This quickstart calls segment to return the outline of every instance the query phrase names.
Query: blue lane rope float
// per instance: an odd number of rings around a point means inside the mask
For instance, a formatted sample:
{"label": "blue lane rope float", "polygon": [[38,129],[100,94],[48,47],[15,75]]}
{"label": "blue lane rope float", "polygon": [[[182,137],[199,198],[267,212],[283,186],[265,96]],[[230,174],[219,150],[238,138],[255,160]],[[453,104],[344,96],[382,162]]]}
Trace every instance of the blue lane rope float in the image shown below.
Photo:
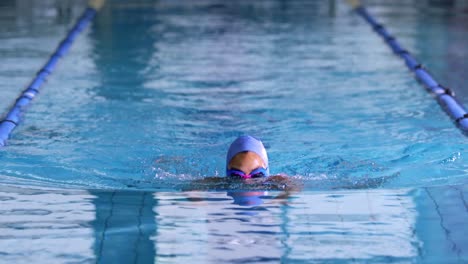
{"label": "blue lane rope float", "polygon": [[382,24],[378,23],[376,19],[372,16],[360,2],[359,0],[349,0],[349,2],[357,14],[361,16],[364,20],[368,22],[377,34],[379,34],[390,47],[395,54],[399,56],[404,60],[406,65],[414,74],[416,79],[421,82],[430,93],[432,93],[442,107],[455,122],[460,129],[468,136],[468,113],[461,103],[456,99],[453,91],[437,82],[427,69],[420,63],[406,50],[402,48],[402,47],[397,41],[385,28]]}
{"label": "blue lane rope float", "polygon": [[6,142],[12,132],[18,125],[23,112],[27,106],[39,92],[47,77],[52,73],[60,59],[66,55],[76,37],[81,33],[95,16],[97,12],[104,4],[104,0],[93,0],[88,3],[88,7],[84,11],[75,24],[69,31],[67,35],[60,43],[53,54],[50,57],[43,67],[39,70],[29,85],[20,95],[4,117],[0,122],[0,147],[6,145]]}

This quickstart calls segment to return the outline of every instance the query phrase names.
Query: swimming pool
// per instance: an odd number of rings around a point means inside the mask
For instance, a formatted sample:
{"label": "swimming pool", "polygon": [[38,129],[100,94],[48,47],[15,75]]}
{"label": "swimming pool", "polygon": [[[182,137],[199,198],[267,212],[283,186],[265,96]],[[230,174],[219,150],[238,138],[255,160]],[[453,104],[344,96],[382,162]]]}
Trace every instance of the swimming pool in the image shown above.
{"label": "swimming pool", "polygon": [[[80,36],[25,115],[6,147],[0,150],[1,217],[0,262],[153,262],[298,262],[467,262],[468,175],[466,138],[370,28],[343,3],[300,1],[240,1],[235,3],[207,0],[194,2],[150,1],[112,1],[99,13],[90,29]],[[462,102],[468,102],[464,73],[468,68],[466,14],[461,6],[453,9],[420,3],[371,1],[368,7],[410,51],[427,66],[440,81],[453,88]],[[57,5],[53,0],[36,6],[34,1],[3,2],[1,17],[0,109],[3,113],[45,60],[86,5],[80,1]],[[269,151],[271,173],[285,173],[304,183],[304,190],[284,202],[273,199],[278,192],[263,193],[261,206],[243,206],[234,203],[226,190],[206,192],[181,192],[193,180],[224,173],[225,151],[235,137],[245,133],[260,136]]]}

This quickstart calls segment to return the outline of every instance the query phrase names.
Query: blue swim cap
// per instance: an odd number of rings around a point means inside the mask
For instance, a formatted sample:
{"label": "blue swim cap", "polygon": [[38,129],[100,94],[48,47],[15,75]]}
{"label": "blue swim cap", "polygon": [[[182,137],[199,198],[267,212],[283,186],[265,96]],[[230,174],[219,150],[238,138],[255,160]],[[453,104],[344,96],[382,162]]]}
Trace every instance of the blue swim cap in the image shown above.
{"label": "blue swim cap", "polygon": [[267,175],[265,176],[269,176],[268,156],[265,147],[261,141],[249,135],[239,137],[231,144],[227,154],[226,163],[226,171],[227,171],[229,163],[234,156],[239,153],[246,151],[250,151],[255,153],[261,157],[266,167]]}
{"label": "blue swim cap", "polygon": [[257,206],[263,204],[263,199],[262,201],[261,196],[265,196],[269,193],[265,191],[258,192],[252,191],[251,192],[245,191],[229,191],[231,192],[227,192],[227,195],[233,198],[233,203],[236,204],[243,206]]}

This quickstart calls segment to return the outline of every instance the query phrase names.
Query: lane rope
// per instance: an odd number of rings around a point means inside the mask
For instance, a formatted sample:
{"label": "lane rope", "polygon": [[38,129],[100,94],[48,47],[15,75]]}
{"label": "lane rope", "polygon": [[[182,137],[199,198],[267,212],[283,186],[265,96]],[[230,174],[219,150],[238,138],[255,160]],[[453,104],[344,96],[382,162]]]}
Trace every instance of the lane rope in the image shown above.
{"label": "lane rope", "polygon": [[387,31],[385,27],[376,20],[358,0],[348,0],[348,2],[356,13],[362,17],[373,29],[376,33],[382,37],[383,39],[396,55],[403,59],[406,65],[414,74],[415,78],[425,86],[426,90],[430,92],[436,99],[441,106],[454,121],[459,129],[460,128],[468,137],[468,113],[465,107],[455,98],[455,94],[451,89],[444,86],[437,82],[427,69],[412,56],[409,51],[403,48],[393,36]]}
{"label": "lane rope", "polygon": [[45,64],[37,73],[26,89],[22,91],[19,97],[15,101],[4,117],[0,122],[0,147],[5,146],[8,139],[13,130],[17,127],[20,122],[21,116],[29,104],[39,93],[41,88],[46,81],[48,76],[53,72],[56,67],[59,60],[66,55],[76,37],[80,34],[93,19],[98,11],[104,4],[104,0],[92,0],[88,2],[88,6],[72,28],[68,32],[65,38],[61,41],[56,49]]}

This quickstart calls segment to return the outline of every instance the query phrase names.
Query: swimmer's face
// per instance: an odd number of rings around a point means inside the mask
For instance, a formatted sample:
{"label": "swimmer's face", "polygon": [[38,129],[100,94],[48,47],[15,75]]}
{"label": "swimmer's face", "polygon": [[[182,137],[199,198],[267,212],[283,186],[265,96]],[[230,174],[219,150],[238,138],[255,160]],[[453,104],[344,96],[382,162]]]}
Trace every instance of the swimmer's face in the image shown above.
{"label": "swimmer's face", "polygon": [[254,152],[248,151],[244,152],[242,152],[237,154],[233,157],[229,163],[228,168],[228,169],[232,169],[239,170],[245,173],[245,174],[249,174],[256,169],[261,168],[265,168],[265,165],[261,157]]}

